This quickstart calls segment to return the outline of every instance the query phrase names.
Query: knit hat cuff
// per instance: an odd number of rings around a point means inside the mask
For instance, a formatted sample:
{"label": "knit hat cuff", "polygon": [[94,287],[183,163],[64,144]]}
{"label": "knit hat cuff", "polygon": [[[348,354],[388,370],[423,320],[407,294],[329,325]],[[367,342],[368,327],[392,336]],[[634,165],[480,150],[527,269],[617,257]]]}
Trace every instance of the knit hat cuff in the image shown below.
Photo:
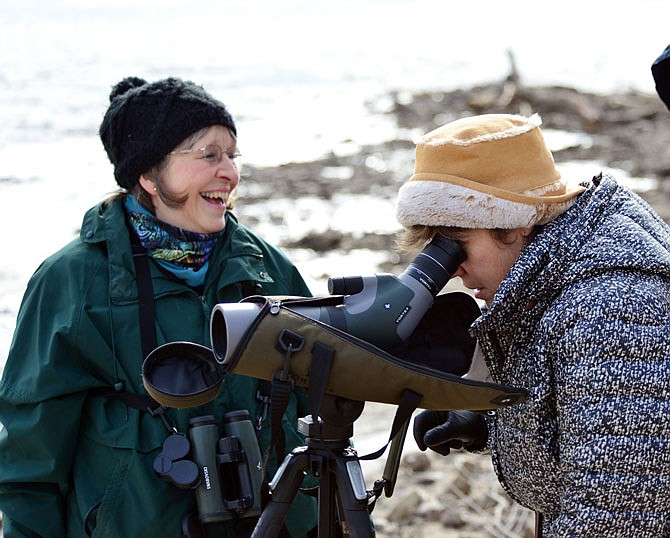
{"label": "knit hat cuff", "polygon": [[[481,184],[477,184],[478,190],[468,187],[469,181],[462,178],[449,177],[450,183],[423,177],[430,174],[421,174],[421,178],[414,176],[413,180],[403,185],[399,190],[396,213],[399,223],[405,227],[416,225],[460,227],[465,228],[508,229],[529,227],[538,224],[544,224],[567,210],[575,201],[576,189],[570,189],[563,195],[546,197],[546,202],[540,200],[541,194],[536,192],[531,195],[519,194],[488,187],[489,192],[481,192]],[[578,192],[582,192],[585,188],[579,187]]]}

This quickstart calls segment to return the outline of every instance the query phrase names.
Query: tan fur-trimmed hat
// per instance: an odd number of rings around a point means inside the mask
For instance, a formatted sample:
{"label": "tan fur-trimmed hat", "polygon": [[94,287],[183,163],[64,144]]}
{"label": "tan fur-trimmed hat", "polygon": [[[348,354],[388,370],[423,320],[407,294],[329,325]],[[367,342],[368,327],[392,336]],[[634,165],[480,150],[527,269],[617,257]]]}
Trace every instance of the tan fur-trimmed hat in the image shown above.
{"label": "tan fur-trimmed hat", "polygon": [[417,145],[414,175],[400,188],[396,208],[398,221],[405,227],[417,225],[461,227],[466,228],[507,229],[527,227],[548,222],[568,209],[574,202],[576,196],[586,189],[581,186],[568,186],[561,178],[539,128],[542,119],[536,114],[529,118],[507,114],[489,114],[459,119],[425,134]]}

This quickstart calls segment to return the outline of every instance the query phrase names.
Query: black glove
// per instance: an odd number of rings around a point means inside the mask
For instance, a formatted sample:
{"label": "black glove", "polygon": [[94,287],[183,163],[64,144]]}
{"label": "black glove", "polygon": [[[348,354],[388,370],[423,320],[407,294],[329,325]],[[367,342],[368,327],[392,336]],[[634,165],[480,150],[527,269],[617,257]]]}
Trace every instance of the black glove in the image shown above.
{"label": "black glove", "polygon": [[449,454],[451,448],[457,449],[480,450],[486,446],[488,431],[484,418],[481,414],[470,411],[427,411],[420,412],[415,418],[413,428],[414,438],[419,448],[424,452],[427,447],[444,456]]}

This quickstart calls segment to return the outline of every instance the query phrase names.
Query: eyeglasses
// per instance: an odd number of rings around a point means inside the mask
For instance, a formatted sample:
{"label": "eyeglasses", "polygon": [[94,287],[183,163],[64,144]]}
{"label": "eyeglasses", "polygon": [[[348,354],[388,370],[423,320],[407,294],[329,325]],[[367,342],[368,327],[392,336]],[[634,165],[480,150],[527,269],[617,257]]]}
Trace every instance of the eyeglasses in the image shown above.
{"label": "eyeglasses", "polygon": [[[194,154],[200,153],[201,155],[196,158],[203,159],[213,165],[221,162],[223,158],[224,152],[220,146],[214,144],[210,144],[201,148],[195,149],[188,149],[170,152],[169,155],[189,154],[193,153]],[[241,155],[236,149],[230,153],[226,154],[229,160],[233,161]]]}

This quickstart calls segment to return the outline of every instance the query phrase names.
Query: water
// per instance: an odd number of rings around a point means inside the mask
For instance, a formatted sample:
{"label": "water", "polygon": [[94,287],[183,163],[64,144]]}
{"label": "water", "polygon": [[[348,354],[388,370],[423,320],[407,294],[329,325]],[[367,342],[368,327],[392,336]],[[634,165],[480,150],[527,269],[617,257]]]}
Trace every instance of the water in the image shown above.
{"label": "water", "polygon": [[[347,0],[311,2],[304,0],[254,0],[184,2],[172,0],[20,0],[0,0],[0,225],[4,255],[0,270],[0,366],[5,360],[18,306],[29,276],[43,258],[74,236],[84,211],[115,188],[110,165],[97,138],[97,128],[108,103],[110,87],[124,76],[135,75],[151,80],[173,75],[195,80],[226,103],[236,119],[245,161],[262,166],[313,158],[341,145],[381,141],[393,137],[393,127],[384,115],[386,91],[461,87],[502,78],[510,68],[506,50],[513,50],[524,82],[531,84],[564,84],[601,92],[631,88],[653,92],[650,64],[670,40],[667,28],[670,12],[667,0],[542,2],[523,0],[506,2],[431,0],[401,1]],[[320,229],[327,214],[334,228],[353,222],[365,231],[396,229],[391,200],[370,200],[369,221],[350,218],[344,196],[330,203],[306,199],[293,204],[273,199],[273,205],[286,204],[286,219],[257,230],[271,239],[303,235],[305,225]],[[357,266],[363,275],[377,265],[382,254],[360,251],[343,258],[316,259],[310,251],[290,252],[318,293],[324,267]]]}

